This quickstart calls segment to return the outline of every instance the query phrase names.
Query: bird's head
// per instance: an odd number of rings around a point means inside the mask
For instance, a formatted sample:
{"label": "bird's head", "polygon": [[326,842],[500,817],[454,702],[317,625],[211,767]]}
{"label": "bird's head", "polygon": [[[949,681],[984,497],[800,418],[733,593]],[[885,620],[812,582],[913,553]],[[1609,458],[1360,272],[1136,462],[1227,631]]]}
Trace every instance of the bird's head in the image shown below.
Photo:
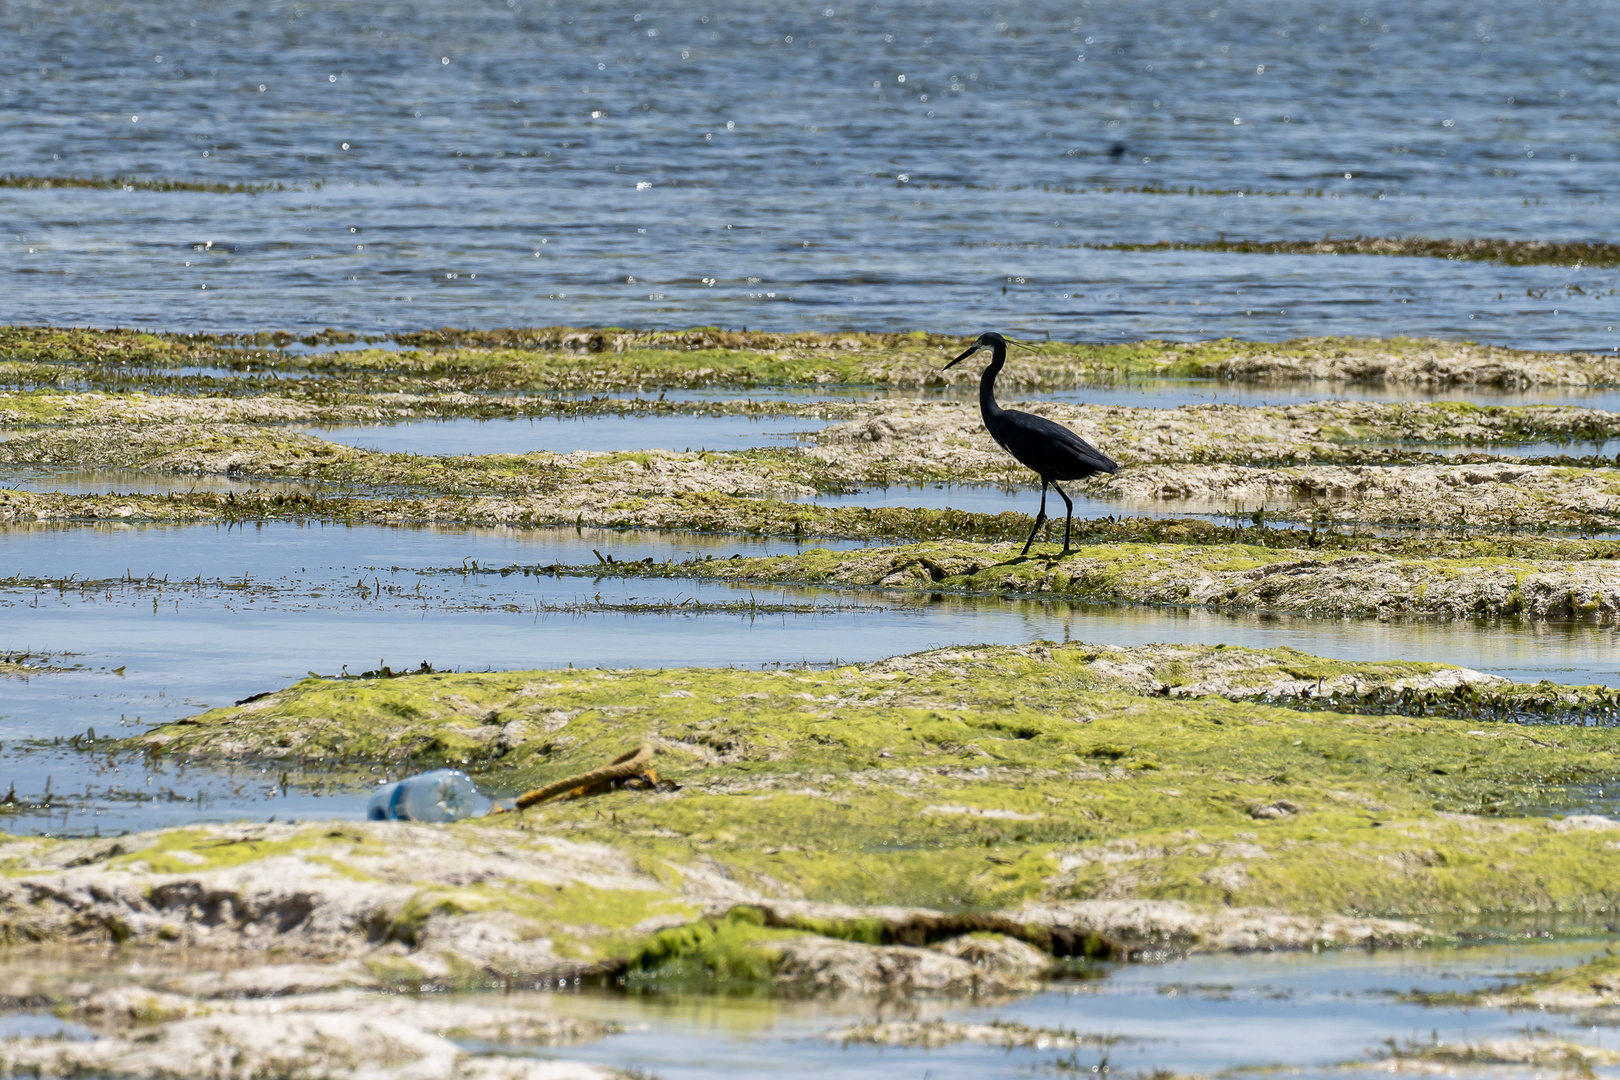
{"label": "bird's head", "polygon": [[978,337],[970,348],[946,365],[943,370],[947,370],[985,348],[994,348],[999,346],[1004,352],[1007,340],[1000,334],[993,332],[986,332]]}

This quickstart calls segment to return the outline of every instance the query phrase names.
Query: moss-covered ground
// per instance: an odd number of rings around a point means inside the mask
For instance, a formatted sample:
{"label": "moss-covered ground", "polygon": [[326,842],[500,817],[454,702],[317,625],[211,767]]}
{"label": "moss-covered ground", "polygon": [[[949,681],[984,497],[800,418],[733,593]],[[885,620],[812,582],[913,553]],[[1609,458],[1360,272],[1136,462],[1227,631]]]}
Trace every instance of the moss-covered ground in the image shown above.
{"label": "moss-covered ground", "polygon": [[[70,381],[204,366],[231,377],[274,374],[390,375],[467,390],[602,391],[640,388],[785,385],[972,386],[972,371],[940,372],[942,356],[961,350],[966,339],[920,332],[901,334],[746,333],[699,327],[688,331],[550,328],[419,331],[369,341],[351,333],[215,335],[12,326],[0,329],[0,383]],[[1601,355],[1539,353],[1473,344],[1398,337],[1389,339],[1313,338],[1276,343],[1226,339],[1189,343],[1153,341],[1102,345],[1047,342],[1002,376],[1002,386],[1026,390],[1053,389],[1128,378],[1216,378],[1284,381],[1332,376],[1350,381],[1517,386],[1535,383],[1590,385],[1620,382],[1620,362]]]}
{"label": "moss-covered ground", "polygon": [[[456,763],[506,795],[596,766],[643,740],[658,747],[657,770],[683,787],[672,795],[629,791],[492,818],[496,826],[603,843],[646,860],[712,860],[732,880],[823,901],[994,911],[1036,899],[1139,898],[1416,918],[1442,927],[1550,916],[1591,924],[1620,903],[1620,851],[1578,814],[1587,788],[1610,782],[1620,764],[1609,727],[1530,727],[1489,719],[1491,695],[1539,694],[1586,720],[1615,705],[1607,691],[1472,684],[1439,664],[1348,664],[1292,652],[1156,647],[1136,651],[1038,644],[1026,647],[947,650],[836,670],[545,671],[349,680],[310,679],[245,705],[217,710],[159,729],[124,748],[177,760],[274,760],[294,775],[389,776],[431,764]],[[1412,687],[1407,711],[1452,715],[1370,715],[1332,709],[1333,695]],[[1329,701],[1315,710],[1285,707],[1290,695]]]}
{"label": "moss-covered ground", "polygon": [[581,575],[701,577],[736,582],[802,583],[835,588],[924,590],[932,593],[1009,594],[1110,604],[1122,603],[1287,611],[1314,616],[1488,618],[1522,616],[1620,623],[1620,548],[1609,541],[1586,549],[1571,562],[1510,556],[1507,547],[1430,541],[1425,552],[1404,557],[1396,545],[1369,544],[1356,553],[1244,544],[1134,543],[1120,539],[1069,549],[1047,542],[1024,556],[1019,543],[983,544],[954,541],[840,550],[813,548],[795,555],[643,565],[627,564],[520,569]]}

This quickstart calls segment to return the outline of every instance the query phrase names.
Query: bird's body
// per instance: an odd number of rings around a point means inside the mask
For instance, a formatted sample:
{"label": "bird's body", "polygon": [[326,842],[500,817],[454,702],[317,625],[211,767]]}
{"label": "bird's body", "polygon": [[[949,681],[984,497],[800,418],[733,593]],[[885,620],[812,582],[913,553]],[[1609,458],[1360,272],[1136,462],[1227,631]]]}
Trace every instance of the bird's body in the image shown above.
{"label": "bird's body", "polygon": [[1041,504],[1034,526],[1023,550],[1026,555],[1045,517],[1046,487],[1055,487],[1067,506],[1064,549],[1069,551],[1072,522],[1072,501],[1059,485],[1060,481],[1080,480],[1101,473],[1116,473],[1118,465],[1067,427],[1050,420],[1021,411],[1001,408],[994,398],[994,383],[1006,360],[1006,340],[999,334],[987,333],[980,336],[972,347],[947,365],[947,369],[986,347],[992,349],[992,360],[982,373],[980,385],[981,417],[993,439],[1019,462],[1038,474],[1043,480]]}

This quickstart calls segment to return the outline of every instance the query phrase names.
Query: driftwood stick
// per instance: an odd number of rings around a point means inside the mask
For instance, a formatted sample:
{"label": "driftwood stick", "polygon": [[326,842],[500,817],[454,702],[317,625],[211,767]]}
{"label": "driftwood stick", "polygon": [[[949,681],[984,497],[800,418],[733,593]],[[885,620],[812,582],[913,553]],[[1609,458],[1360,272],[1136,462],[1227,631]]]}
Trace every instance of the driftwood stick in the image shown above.
{"label": "driftwood stick", "polygon": [[609,764],[588,772],[560,780],[525,793],[516,800],[513,808],[520,810],[548,801],[578,788],[630,778],[640,774],[655,752],[651,744],[643,744],[637,748],[619,756]]}

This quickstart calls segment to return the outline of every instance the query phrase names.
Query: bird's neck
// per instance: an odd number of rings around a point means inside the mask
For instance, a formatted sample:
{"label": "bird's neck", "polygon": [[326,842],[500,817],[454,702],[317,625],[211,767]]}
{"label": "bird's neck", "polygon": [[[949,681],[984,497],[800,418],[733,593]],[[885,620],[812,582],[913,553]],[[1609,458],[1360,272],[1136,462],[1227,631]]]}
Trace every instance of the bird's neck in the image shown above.
{"label": "bird's neck", "polygon": [[992,362],[981,374],[980,393],[981,414],[987,420],[1003,411],[995,400],[994,391],[995,381],[1005,362],[1005,348],[998,345],[995,349]]}

